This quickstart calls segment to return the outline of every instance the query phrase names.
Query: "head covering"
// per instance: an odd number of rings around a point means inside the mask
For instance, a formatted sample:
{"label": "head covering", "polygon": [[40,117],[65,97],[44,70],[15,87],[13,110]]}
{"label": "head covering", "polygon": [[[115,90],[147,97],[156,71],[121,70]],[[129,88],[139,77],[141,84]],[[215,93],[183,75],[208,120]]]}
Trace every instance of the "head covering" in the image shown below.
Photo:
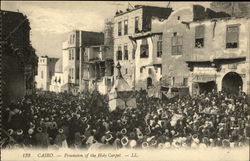
{"label": "head covering", "polygon": [[137,144],[136,140],[131,140],[129,144],[131,148],[134,148]]}
{"label": "head covering", "polygon": [[17,135],[22,135],[23,134],[23,130],[22,129],[18,129],[20,130],[17,130]]}
{"label": "head covering", "polygon": [[41,127],[38,127],[37,130],[38,132],[42,132],[43,131]]}
{"label": "head covering", "polygon": [[8,132],[10,136],[14,133],[14,130],[13,129],[9,129]]}
{"label": "head covering", "polygon": [[28,131],[29,136],[30,135],[33,134],[34,131],[31,127]]}

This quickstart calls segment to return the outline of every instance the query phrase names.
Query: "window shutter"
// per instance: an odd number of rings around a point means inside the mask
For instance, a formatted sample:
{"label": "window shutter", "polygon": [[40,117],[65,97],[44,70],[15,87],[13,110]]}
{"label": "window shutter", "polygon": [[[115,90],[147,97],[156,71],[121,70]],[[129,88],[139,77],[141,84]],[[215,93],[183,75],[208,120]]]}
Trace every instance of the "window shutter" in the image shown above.
{"label": "window shutter", "polygon": [[195,31],[195,38],[198,39],[200,38],[204,38],[204,31],[205,27],[203,26],[196,26]]}
{"label": "window shutter", "polygon": [[228,27],[227,28],[227,32],[226,41],[229,43],[233,43],[238,42],[239,28],[238,26],[230,26]]}

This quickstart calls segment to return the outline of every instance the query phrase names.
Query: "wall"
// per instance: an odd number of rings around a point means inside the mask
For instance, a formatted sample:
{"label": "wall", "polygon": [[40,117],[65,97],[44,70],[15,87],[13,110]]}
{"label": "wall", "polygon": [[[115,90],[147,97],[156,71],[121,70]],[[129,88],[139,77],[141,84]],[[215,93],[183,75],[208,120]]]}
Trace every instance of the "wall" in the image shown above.
{"label": "wall", "polygon": [[[9,50],[2,50],[4,54],[2,56],[2,74],[2,86],[1,84],[2,90],[2,98],[3,104],[8,104],[12,102],[14,103],[16,102],[18,98],[25,96],[26,90],[25,85],[23,68],[21,63],[20,62],[20,58]],[[11,63],[11,67],[10,65]]]}
{"label": "wall", "polygon": [[[149,47],[148,50],[149,50],[149,54],[148,58],[140,58],[140,48],[142,41],[142,39],[138,39],[136,42],[137,46],[135,56],[135,74],[136,76],[135,81],[136,81],[135,85],[135,89],[138,90],[142,88],[143,89],[147,89],[147,78],[149,77],[152,79],[153,83],[153,85],[156,85],[160,80],[162,76],[161,73],[161,68],[154,66],[154,64],[162,65],[162,61],[161,57],[157,57],[157,42],[159,39],[159,35],[153,35],[155,36],[146,37],[147,43]],[[141,72],[141,68],[144,67],[142,73]],[[150,69],[152,71],[150,75],[149,72]]]}
{"label": "wall", "polygon": [[[162,82],[164,86],[167,86],[171,85],[172,81],[172,77],[175,77],[175,82],[177,86],[181,85],[183,84],[183,80],[184,78],[188,78],[189,74],[189,70],[187,66],[185,61],[189,60],[191,58],[192,52],[192,47],[190,44],[193,40],[191,35],[194,33],[189,29],[187,25],[182,23],[183,22],[188,22],[192,21],[193,16],[193,12],[192,8],[187,7],[189,8],[182,8],[172,13],[166,21],[164,21],[163,40],[163,50],[162,63],[163,61],[162,67],[163,79],[162,77],[163,82]],[[174,32],[176,32],[178,36],[182,36],[183,38],[183,54],[181,55],[172,55],[172,52],[171,39],[173,36]],[[158,28],[154,30],[159,30],[159,27]],[[179,16],[179,21],[178,19]]]}
{"label": "wall", "polygon": [[[50,89],[50,85],[53,74],[54,76],[55,70],[55,65],[58,59],[56,58],[50,58],[46,56],[41,56],[43,57],[39,57],[38,66],[38,70],[37,74],[35,78],[36,84],[36,88],[42,88],[44,90],[48,90]],[[41,73],[43,70],[43,78],[41,77]],[[51,76],[50,74],[51,71]]]}
{"label": "wall", "polygon": [[[135,17],[139,17],[139,21],[138,26],[139,26],[139,30],[142,30],[142,8],[127,13],[123,15],[118,16],[114,18],[115,25],[114,26],[114,60],[115,66],[116,66],[118,62],[117,57],[118,46],[121,46],[121,48],[123,55],[123,59],[124,59],[124,46],[126,43],[128,50],[128,60],[123,60],[119,60],[119,62],[121,66],[121,72],[124,78],[130,86],[134,87],[134,65],[133,50],[134,48],[133,43],[128,37],[128,35],[131,35],[133,35],[135,32]],[[127,35],[124,35],[124,20],[128,20],[128,33],[129,34]],[[118,36],[118,22],[122,21],[122,35],[120,36]],[[114,77],[115,79],[118,74],[117,71],[115,68]],[[126,75],[126,68],[128,72]]]}
{"label": "wall", "polygon": [[[233,18],[231,19],[227,19],[217,20],[216,23],[209,20],[199,22],[195,22],[190,25],[192,31],[194,32],[195,26],[200,25],[205,25],[205,37],[204,48],[194,48],[194,39],[194,37],[192,41],[192,45],[194,49],[193,52],[192,60],[209,60],[211,61],[216,58],[229,58],[246,57],[246,61],[243,65],[239,65],[237,72],[240,74],[245,74],[245,77],[243,79],[244,83],[243,87],[243,91],[248,92],[249,94],[250,82],[250,72],[249,53],[250,55],[249,45],[250,37],[249,39],[250,31],[249,33],[250,24],[250,18]],[[234,25],[237,24],[240,26],[239,33],[239,48],[229,49],[226,48],[226,25]],[[226,73],[232,71],[227,68],[227,66],[223,65],[222,68],[225,71],[221,71],[221,75],[224,76]],[[218,90],[221,90],[221,83],[223,76],[217,79],[218,83]],[[214,31],[214,36],[212,35]]]}

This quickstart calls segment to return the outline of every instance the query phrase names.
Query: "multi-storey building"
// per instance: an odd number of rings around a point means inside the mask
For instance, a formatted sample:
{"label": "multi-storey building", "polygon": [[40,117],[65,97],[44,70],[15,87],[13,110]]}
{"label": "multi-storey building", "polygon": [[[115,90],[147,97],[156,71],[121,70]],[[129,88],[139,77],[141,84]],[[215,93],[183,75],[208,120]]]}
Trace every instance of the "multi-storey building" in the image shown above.
{"label": "multi-storey building", "polygon": [[26,16],[21,13],[17,12],[6,11],[0,10],[1,16],[2,25],[1,30],[1,41],[2,53],[1,51],[2,69],[1,71],[2,75],[2,98],[3,104],[8,104],[11,102],[16,102],[18,98],[31,94],[35,91],[35,76],[37,72],[37,57],[34,49],[30,43],[30,26],[29,21]]}
{"label": "multi-storey building", "polygon": [[[200,91],[209,91],[218,86],[217,90],[222,90],[221,85],[215,81],[215,74],[210,71],[210,74],[203,74],[208,76],[193,76],[196,74],[192,72],[190,77],[190,70],[185,62],[189,62],[188,66],[199,66],[195,70],[205,65],[205,66],[209,65],[210,59],[217,58],[219,51],[221,56],[224,55],[224,58],[229,56],[228,52],[238,52],[240,51],[228,49],[226,50],[220,50],[224,48],[222,42],[226,43],[226,36],[223,27],[217,27],[222,21],[230,22],[226,19],[230,19],[230,15],[222,12],[216,12],[208,8],[206,10],[203,6],[195,5],[190,8],[183,8],[174,12],[166,21],[162,23],[164,27],[163,36],[163,57],[163,72],[162,85],[165,87],[175,88],[177,93],[181,89],[189,89],[192,95],[196,91],[196,93],[200,93]],[[247,23],[247,20],[234,19],[238,24]],[[244,51],[241,49],[247,50],[247,47],[244,43],[239,50]],[[246,55],[243,51],[240,55]],[[246,89],[247,85],[242,90],[247,91]],[[197,85],[190,86],[194,83]],[[241,28],[245,28],[243,24]],[[244,34],[248,34],[243,30]],[[207,58],[203,58],[206,54]],[[219,79],[217,74],[216,79]],[[193,88],[198,89],[193,91]],[[204,79],[202,80],[195,80],[197,79]],[[200,81],[199,85],[196,84]],[[233,60],[233,57],[229,58]]]}
{"label": "multi-storey building", "polygon": [[68,39],[67,41],[63,43],[63,51],[62,55],[63,61],[63,73],[64,85],[67,89],[67,91],[71,91],[71,92],[75,93],[79,92],[79,87],[82,82],[83,61],[83,54],[86,46],[97,45],[103,44],[104,40],[104,34],[102,33],[76,30],[69,33]]}
{"label": "multi-storey building", "polygon": [[192,41],[190,41],[190,45],[193,49],[192,59],[187,62],[191,72],[190,71],[189,83],[191,94],[198,94],[202,92],[208,92],[213,89],[217,89],[217,91],[227,91],[237,93],[242,90],[244,92],[250,94],[250,30],[250,18],[246,17],[238,18],[233,17],[231,18],[226,18],[214,19],[199,21],[195,21],[190,24],[190,28],[192,35]]}
{"label": "multi-storey building", "polygon": [[112,88],[113,82],[114,65],[113,64],[113,46],[99,45],[101,46],[93,46],[87,47],[85,48],[85,52],[83,58],[83,75],[82,80],[83,78],[83,84],[82,89],[87,91],[96,89],[102,94],[107,94],[110,90]]}
{"label": "multi-storey building", "polygon": [[[116,12],[114,19],[114,60],[115,66],[119,61],[122,67],[121,71],[124,78],[128,83],[131,87],[135,87],[135,67],[134,69],[135,61],[135,50],[136,50],[134,46],[135,44],[129,37],[141,32],[151,31],[151,21],[153,17],[157,17],[161,19],[165,19],[171,14],[172,10],[171,8],[163,8],[159,7],[147,6],[138,5],[132,9],[128,9],[124,12],[120,11],[121,12]],[[118,73],[116,71],[114,77],[116,77]]]}
{"label": "multi-storey building", "polygon": [[35,78],[36,82],[36,88],[39,89],[47,91],[50,89],[50,84],[53,74],[54,76],[55,69],[55,65],[58,60],[58,58],[50,58],[47,56],[40,56],[38,62],[38,69],[37,74]]}
{"label": "multi-storey building", "polygon": [[190,43],[191,39],[189,30],[186,22],[191,22],[194,16],[193,7],[187,7],[176,10],[168,17],[168,19],[163,22],[157,22],[157,19],[154,21],[152,30],[155,32],[162,31],[163,33],[162,43],[164,44],[162,50],[162,71],[163,73],[162,78],[161,85],[167,89],[170,87],[173,89],[188,89],[188,81],[189,71],[185,62],[185,61],[190,59],[192,53]]}
{"label": "multi-storey building", "polygon": [[135,62],[135,88],[136,90],[143,89],[149,89],[149,88],[158,86],[162,76],[162,32],[156,33],[147,32],[145,33],[138,34],[134,36],[129,37],[133,40],[136,41]]}

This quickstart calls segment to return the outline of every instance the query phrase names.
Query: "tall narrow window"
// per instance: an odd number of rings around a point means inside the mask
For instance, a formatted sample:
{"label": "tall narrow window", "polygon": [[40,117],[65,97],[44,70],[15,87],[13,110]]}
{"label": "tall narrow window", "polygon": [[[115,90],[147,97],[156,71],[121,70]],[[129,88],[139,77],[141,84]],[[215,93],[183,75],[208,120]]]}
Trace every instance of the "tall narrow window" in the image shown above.
{"label": "tall narrow window", "polygon": [[124,47],[124,60],[128,60],[128,46],[126,44]]}
{"label": "tall narrow window", "polygon": [[140,68],[140,73],[143,73],[143,67]]}
{"label": "tall narrow window", "polygon": [[43,71],[41,71],[41,79],[43,79]]}
{"label": "tall narrow window", "polygon": [[72,44],[76,43],[75,42],[75,35],[72,35]]}
{"label": "tall narrow window", "polygon": [[188,78],[183,78],[183,86],[187,86],[188,84]]}
{"label": "tall narrow window", "polygon": [[159,39],[157,43],[157,57],[161,57],[162,55],[162,34],[161,36],[160,34]]}
{"label": "tall narrow window", "polygon": [[151,75],[152,73],[152,69],[150,67],[148,70],[148,74]]}
{"label": "tall narrow window", "polygon": [[204,38],[205,26],[201,25],[203,26],[196,26],[195,29],[195,47],[198,48],[203,48],[204,46]]}
{"label": "tall narrow window", "polygon": [[72,76],[71,74],[73,80],[74,78],[74,68],[72,68]]}
{"label": "tall narrow window", "polygon": [[122,34],[122,22],[118,22],[118,36],[121,36]]}
{"label": "tall narrow window", "polygon": [[148,47],[147,39],[142,39],[142,43],[140,47],[140,58],[148,58],[149,54]]}
{"label": "tall narrow window", "polygon": [[172,47],[172,55],[182,55],[182,45],[183,47],[182,43],[183,44],[182,40],[183,40],[182,36],[176,36],[172,37],[172,43],[171,41],[172,45],[171,43]]}
{"label": "tall narrow window", "polygon": [[79,68],[77,66],[76,71],[76,79],[79,79],[79,73],[80,75],[79,71]]}
{"label": "tall narrow window", "polygon": [[74,60],[74,54],[75,56],[74,49],[71,49],[71,52],[72,60]]}
{"label": "tall narrow window", "polygon": [[79,60],[79,50],[80,49],[76,50],[76,59]]}
{"label": "tall narrow window", "polygon": [[69,49],[69,60],[71,60],[71,49]]}
{"label": "tall narrow window", "polygon": [[238,48],[239,44],[238,45],[239,41],[239,26],[237,25],[233,25],[231,26],[227,26],[226,35],[226,48]]}
{"label": "tall narrow window", "polygon": [[125,20],[124,23],[124,35],[127,35],[128,33],[128,20]]}
{"label": "tall narrow window", "polygon": [[122,53],[121,46],[118,47],[117,56],[117,60],[122,60]]}
{"label": "tall narrow window", "polygon": [[135,17],[135,33],[138,33],[139,31],[139,17]]}
{"label": "tall narrow window", "polygon": [[73,79],[71,77],[72,73],[71,68],[69,68],[69,79]]}
{"label": "tall narrow window", "polygon": [[172,77],[172,85],[175,85],[175,77]]}

